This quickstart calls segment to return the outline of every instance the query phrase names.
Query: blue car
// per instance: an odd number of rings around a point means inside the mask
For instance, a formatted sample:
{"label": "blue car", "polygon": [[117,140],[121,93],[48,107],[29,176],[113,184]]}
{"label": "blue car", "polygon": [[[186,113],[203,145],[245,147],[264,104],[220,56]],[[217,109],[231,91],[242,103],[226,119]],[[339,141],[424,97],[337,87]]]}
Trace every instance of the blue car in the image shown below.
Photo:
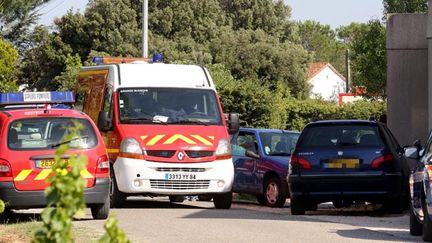
{"label": "blue car", "polygon": [[289,195],[286,179],[291,152],[294,148],[299,136],[299,132],[271,129],[240,128],[239,132],[233,136],[231,142],[232,144],[233,158],[235,173],[233,188],[233,192],[255,195],[259,203],[271,207],[283,207],[286,199]]}
{"label": "blue car", "polygon": [[431,190],[432,176],[432,133],[430,133],[428,141],[425,148],[423,148],[418,139],[414,144],[414,146],[405,148],[405,156],[411,159],[412,164],[411,167],[412,169],[409,180],[411,195],[410,226],[410,231],[411,235],[422,235],[424,241],[432,242],[432,194]]}
{"label": "blue car", "polygon": [[367,202],[382,205],[384,210],[391,213],[400,213],[409,205],[409,187],[408,182],[409,168],[402,151],[404,151],[385,124],[376,121],[356,120],[336,120],[332,121],[318,121],[309,124],[303,129],[291,158],[288,179],[289,188],[291,193],[291,214],[296,215],[301,215],[308,211],[315,211],[319,203],[331,201],[336,208],[347,207],[354,202]]}

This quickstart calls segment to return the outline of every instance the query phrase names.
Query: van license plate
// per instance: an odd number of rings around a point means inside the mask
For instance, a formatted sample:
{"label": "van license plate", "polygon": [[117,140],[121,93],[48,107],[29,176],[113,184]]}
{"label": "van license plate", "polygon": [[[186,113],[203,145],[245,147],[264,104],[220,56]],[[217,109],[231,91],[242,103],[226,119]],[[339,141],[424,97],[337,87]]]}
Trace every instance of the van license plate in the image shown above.
{"label": "van license plate", "polygon": [[196,175],[194,174],[186,174],[170,173],[165,173],[165,180],[196,180]]}

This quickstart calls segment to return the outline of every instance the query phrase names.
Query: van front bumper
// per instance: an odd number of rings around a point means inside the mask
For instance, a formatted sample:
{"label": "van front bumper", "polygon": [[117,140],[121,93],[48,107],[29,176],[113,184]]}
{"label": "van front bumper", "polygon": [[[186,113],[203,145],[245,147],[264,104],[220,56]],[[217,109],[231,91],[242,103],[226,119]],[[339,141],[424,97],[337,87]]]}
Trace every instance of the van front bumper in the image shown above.
{"label": "van front bumper", "polygon": [[153,162],[144,160],[118,157],[113,166],[117,185],[120,191],[129,194],[177,195],[215,194],[229,192],[231,191],[234,177],[234,168],[232,159],[218,160],[210,162],[196,163],[167,163]]}
{"label": "van front bumper", "polygon": [[[7,207],[13,209],[39,208],[47,206],[47,201],[43,190],[33,191],[22,191],[16,190],[13,182],[0,182],[0,199],[4,201]],[[84,191],[85,201],[87,205],[96,204],[103,204],[106,200],[109,195],[110,178],[96,178],[95,185],[90,188],[86,188]]]}

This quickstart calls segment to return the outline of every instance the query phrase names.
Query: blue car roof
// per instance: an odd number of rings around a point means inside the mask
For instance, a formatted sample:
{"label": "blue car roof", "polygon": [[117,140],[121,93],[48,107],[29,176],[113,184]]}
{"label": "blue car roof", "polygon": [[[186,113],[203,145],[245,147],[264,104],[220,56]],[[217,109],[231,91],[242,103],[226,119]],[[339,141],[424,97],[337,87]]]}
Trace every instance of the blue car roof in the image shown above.
{"label": "blue car roof", "polygon": [[240,128],[239,131],[246,131],[255,132],[253,131],[261,132],[265,132],[282,133],[289,133],[300,134],[300,132],[296,131],[287,130],[275,129],[256,128]]}
{"label": "blue car roof", "polygon": [[379,123],[377,121],[365,120],[359,120],[351,119],[353,120],[346,119],[348,120],[321,120],[309,123],[307,126],[311,125],[326,124],[375,124]]}

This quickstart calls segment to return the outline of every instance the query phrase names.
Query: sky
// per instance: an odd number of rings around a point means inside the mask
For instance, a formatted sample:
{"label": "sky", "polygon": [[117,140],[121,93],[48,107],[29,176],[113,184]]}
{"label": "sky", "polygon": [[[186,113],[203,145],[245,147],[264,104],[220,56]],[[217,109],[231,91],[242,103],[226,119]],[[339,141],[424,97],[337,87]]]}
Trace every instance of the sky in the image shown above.
{"label": "sky", "polygon": [[[328,24],[334,29],[339,27],[348,25],[352,22],[356,22],[365,23],[372,19],[376,18],[381,19],[383,14],[383,7],[382,0],[299,0],[284,0],[287,5],[291,6],[292,10],[292,19],[295,20],[303,21],[308,19],[318,21],[322,24]],[[42,6],[40,12],[43,14],[39,22],[40,24],[49,25],[53,24],[53,19],[56,17],[61,17],[71,8],[78,10],[84,11],[88,0],[52,0],[49,4]]]}

